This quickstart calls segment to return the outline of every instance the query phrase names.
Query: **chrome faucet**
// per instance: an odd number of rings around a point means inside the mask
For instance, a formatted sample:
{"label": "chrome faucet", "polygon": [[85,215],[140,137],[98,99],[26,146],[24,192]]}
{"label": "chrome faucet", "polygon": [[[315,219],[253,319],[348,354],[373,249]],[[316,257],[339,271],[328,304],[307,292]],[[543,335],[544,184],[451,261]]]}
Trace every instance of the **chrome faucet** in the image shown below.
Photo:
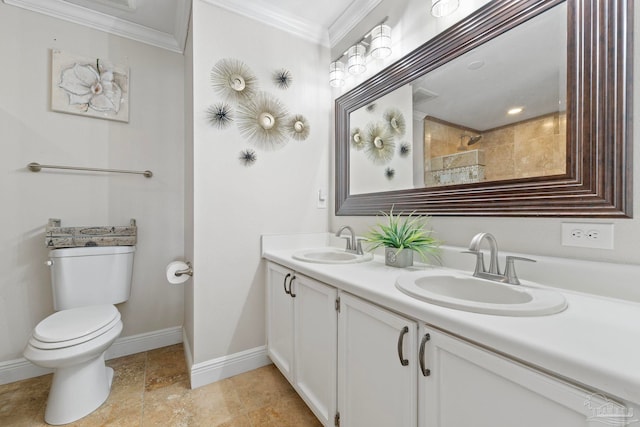
{"label": "chrome faucet", "polygon": [[[481,255],[477,258],[481,263],[482,272],[487,272],[484,265],[482,254],[480,251],[480,246],[483,240],[488,240],[490,251],[490,264],[488,273],[500,275],[498,260],[498,246],[495,237],[489,233],[478,233],[473,238],[469,247],[469,252],[478,253]],[[476,264],[476,272],[479,266]]]}
{"label": "chrome faucet", "polygon": [[[346,252],[357,253],[355,254],[362,255],[363,253],[362,245],[361,240],[357,239],[354,230],[349,226],[343,226],[336,232],[335,236],[343,238],[346,240]],[[349,231],[350,237],[341,235],[344,230]]]}
{"label": "chrome faucet", "polygon": [[[498,246],[495,237],[489,233],[479,233],[474,236],[470,244],[469,250],[464,252],[476,255],[476,264],[473,276],[515,285],[519,285],[520,282],[516,274],[514,260],[533,262],[537,261],[527,258],[514,256],[506,256],[506,267],[504,273],[500,273],[498,258]],[[485,240],[488,242],[490,251],[490,261],[489,270],[486,269],[484,262],[483,254],[480,250],[481,243]]]}

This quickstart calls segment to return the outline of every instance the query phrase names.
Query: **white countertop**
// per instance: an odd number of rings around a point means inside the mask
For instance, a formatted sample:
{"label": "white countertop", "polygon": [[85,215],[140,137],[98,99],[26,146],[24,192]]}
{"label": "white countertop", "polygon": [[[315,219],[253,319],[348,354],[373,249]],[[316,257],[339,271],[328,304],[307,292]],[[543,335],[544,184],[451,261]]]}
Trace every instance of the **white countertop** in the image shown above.
{"label": "white countertop", "polygon": [[371,262],[338,265],[309,263],[293,259],[292,254],[300,249],[264,248],[264,258],[407,316],[509,355],[526,363],[626,402],[640,405],[640,303],[558,289],[568,300],[568,308],[560,313],[546,316],[526,317],[513,317],[472,313],[434,305],[412,298],[395,288],[396,277],[408,271],[430,268],[421,264],[404,270],[386,266],[382,257],[377,256]]}

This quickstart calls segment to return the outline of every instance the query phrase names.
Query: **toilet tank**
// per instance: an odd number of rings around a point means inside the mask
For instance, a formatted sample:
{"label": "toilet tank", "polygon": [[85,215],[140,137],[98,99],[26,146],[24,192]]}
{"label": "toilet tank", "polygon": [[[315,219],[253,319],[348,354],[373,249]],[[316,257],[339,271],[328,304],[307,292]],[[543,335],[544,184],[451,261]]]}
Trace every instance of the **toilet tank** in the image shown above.
{"label": "toilet tank", "polygon": [[117,304],[128,300],[130,295],[133,265],[134,246],[105,246],[101,247],[82,247],[55,249],[49,252],[49,263],[51,270],[51,280],[55,310],[61,310],[89,305],[104,304]]}

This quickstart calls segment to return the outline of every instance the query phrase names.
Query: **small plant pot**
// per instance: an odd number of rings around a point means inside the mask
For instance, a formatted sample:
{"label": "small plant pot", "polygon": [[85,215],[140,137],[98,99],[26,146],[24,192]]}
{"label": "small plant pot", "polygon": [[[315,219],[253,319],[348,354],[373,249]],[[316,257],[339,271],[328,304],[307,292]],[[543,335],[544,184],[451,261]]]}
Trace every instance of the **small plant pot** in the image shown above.
{"label": "small plant pot", "polygon": [[408,267],[413,265],[413,250],[409,250],[405,249],[399,250],[397,248],[385,247],[385,264],[389,266],[400,268]]}

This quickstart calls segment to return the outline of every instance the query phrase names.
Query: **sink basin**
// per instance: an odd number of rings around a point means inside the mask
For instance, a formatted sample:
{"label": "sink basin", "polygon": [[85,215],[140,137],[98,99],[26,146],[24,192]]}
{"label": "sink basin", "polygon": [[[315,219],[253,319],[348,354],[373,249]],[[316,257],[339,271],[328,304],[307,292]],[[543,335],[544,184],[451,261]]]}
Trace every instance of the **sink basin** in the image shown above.
{"label": "sink basin", "polygon": [[306,262],[329,264],[344,264],[365,262],[373,259],[373,255],[371,253],[367,253],[360,255],[335,248],[317,248],[315,249],[307,249],[297,252],[292,255],[294,259]]}
{"label": "sink basin", "polygon": [[401,291],[414,298],[438,305],[471,312],[509,316],[538,316],[558,313],[567,307],[566,299],[562,294],[553,290],[526,285],[510,285],[474,277],[469,273],[461,271],[434,270],[432,271],[418,271],[400,275],[396,281],[396,287]]}

